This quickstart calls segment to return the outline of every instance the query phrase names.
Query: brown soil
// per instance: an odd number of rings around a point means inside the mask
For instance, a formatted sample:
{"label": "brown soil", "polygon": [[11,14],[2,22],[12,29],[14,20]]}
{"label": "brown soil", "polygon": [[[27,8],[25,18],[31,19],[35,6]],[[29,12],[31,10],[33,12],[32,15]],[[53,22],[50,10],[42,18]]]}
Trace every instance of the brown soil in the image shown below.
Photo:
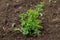
{"label": "brown soil", "polygon": [[[47,0],[0,0],[0,40],[60,40],[60,0],[53,0],[50,2]],[[19,22],[20,20],[18,15],[23,12],[24,12],[28,11],[26,10],[30,8],[34,8],[34,6],[40,2],[43,1],[45,2],[45,5],[42,12],[43,14],[43,16],[39,18],[42,20],[43,20],[42,25],[44,26],[44,30],[41,35],[40,35],[37,37],[29,35],[27,36],[22,35],[19,31],[15,32],[17,31],[13,31],[14,27],[18,27],[20,23]]]}

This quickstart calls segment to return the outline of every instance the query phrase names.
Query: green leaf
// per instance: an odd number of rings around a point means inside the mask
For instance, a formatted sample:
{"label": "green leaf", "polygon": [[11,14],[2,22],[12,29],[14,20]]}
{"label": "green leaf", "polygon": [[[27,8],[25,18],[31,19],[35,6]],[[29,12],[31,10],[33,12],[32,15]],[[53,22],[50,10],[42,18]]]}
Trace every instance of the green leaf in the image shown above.
{"label": "green leaf", "polygon": [[22,29],[18,28],[13,29],[16,31],[18,30],[19,31]]}
{"label": "green leaf", "polygon": [[23,20],[21,23],[22,26],[26,24],[26,21]]}
{"label": "green leaf", "polygon": [[27,12],[28,14],[32,14],[34,10],[33,9],[29,9]]}
{"label": "green leaf", "polygon": [[38,35],[42,32],[37,29],[35,29],[34,32],[35,35]]}
{"label": "green leaf", "polygon": [[43,26],[37,25],[37,26],[39,29],[43,29]]}
{"label": "green leaf", "polygon": [[29,32],[27,28],[23,28],[23,32],[21,32],[25,35],[29,34]]}

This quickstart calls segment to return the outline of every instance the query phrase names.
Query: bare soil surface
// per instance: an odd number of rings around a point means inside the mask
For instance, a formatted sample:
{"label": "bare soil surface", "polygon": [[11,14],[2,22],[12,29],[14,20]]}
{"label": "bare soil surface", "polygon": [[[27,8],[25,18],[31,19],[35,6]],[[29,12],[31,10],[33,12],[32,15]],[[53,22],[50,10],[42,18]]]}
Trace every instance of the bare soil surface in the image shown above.
{"label": "bare soil surface", "polygon": [[[60,0],[53,0],[49,2],[49,0],[0,0],[0,40],[60,40]],[[19,23],[20,19],[18,15],[23,12],[25,12],[30,8],[35,8],[33,7],[41,2],[42,1],[46,2],[45,3],[45,5],[42,11],[43,16],[38,18],[40,19],[44,22],[42,22],[42,26],[44,26],[44,31],[43,31],[41,35],[40,33],[40,35],[36,37],[37,36],[33,36],[31,35],[25,36],[18,31],[13,31],[14,28],[19,26],[20,25],[20,21]]]}

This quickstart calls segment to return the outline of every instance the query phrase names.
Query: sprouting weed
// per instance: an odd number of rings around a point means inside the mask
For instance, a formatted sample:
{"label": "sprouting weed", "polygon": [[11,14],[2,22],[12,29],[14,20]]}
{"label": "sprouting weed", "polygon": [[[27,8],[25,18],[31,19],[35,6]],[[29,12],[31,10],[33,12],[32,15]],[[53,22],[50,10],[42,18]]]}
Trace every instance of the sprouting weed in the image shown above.
{"label": "sprouting weed", "polygon": [[43,16],[41,12],[43,5],[44,7],[44,2],[40,2],[40,4],[36,6],[36,9],[30,9],[26,12],[19,15],[20,19],[21,18],[20,22],[21,20],[21,27],[19,28],[15,28],[15,30],[20,30],[18,31],[22,32],[22,34],[26,35],[30,33],[32,30],[33,32],[33,34],[38,35],[41,33],[41,30],[39,30],[43,28],[44,27],[40,25],[42,21],[42,20],[37,19],[37,18],[39,15]]}

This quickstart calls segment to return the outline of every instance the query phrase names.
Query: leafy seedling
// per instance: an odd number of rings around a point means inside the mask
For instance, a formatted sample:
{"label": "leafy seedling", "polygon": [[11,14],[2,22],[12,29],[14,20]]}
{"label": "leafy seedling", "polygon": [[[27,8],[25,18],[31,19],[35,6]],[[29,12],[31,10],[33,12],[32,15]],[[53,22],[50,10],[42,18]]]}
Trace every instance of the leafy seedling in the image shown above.
{"label": "leafy seedling", "polygon": [[36,35],[39,35],[41,32],[41,28],[42,30],[43,26],[41,26],[41,22],[43,21],[36,18],[40,15],[43,16],[41,12],[43,5],[44,7],[44,2],[40,2],[40,4],[36,6],[36,9],[31,9],[27,10],[27,12],[21,14],[18,16],[22,19],[20,20],[21,24],[21,27],[17,28],[15,28],[15,30],[19,30],[19,31],[23,33],[21,34],[28,35],[32,30],[33,32],[32,33]]}

